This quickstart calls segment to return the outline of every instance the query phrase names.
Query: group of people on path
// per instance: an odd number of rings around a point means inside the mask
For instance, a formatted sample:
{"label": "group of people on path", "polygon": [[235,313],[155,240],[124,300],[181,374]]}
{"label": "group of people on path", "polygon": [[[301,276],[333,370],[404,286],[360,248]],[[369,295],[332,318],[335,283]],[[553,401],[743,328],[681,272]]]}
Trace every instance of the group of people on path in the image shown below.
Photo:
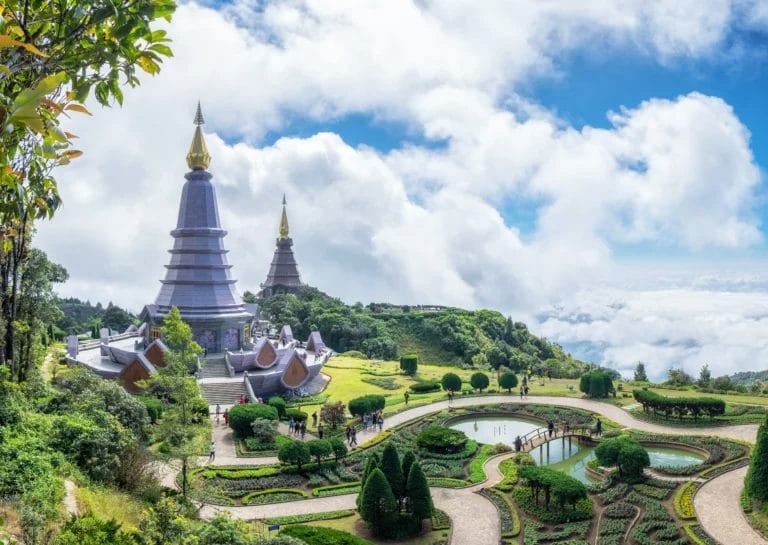
{"label": "group of people on path", "polygon": [[362,420],[362,427],[363,431],[367,431],[369,427],[374,428],[378,425],[380,433],[383,429],[384,421],[382,412],[383,411],[379,410],[374,413],[367,413],[363,415]]}
{"label": "group of people on path", "polygon": [[306,420],[296,420],[292,417],[288,420],[289,435],[301,436],[299,437],[303,440],[305,438],[306,430]]}
{"label": "group of people on path", "polygon": [[355,427],[348,425],[345,430],[345,435],[347,440],[348,446],[352,447],[353,446],[357,446],[357,432]]}

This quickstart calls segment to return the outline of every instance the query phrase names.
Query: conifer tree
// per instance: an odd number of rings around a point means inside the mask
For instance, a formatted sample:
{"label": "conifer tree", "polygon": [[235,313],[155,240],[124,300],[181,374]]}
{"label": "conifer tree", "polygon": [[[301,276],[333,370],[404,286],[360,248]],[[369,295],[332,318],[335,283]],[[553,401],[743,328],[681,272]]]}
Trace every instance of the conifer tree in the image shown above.
{"label": "conifer tree", "polygon": [[426,477],[421,468],[419,462],[414,462],[410,469],[406,489],[406,493],[408,510],[419,523],[419,528],[423,519],[431,517],[433,508],[431,495]]}
{"label": "conifer tree", "polygon": [[398,453],[394,445],[388,444],[384,449],[381,462],[380,467],[390,485],[392,492],[399,501],[404,496],[405,490],[405,478]]}
{"label": "conifer tree", "polygon": [[402,461],[402,470],[404,481],[407,483],[409,472],[412,465],[416,460],[416,455],[410,450],[404,454]]}
{"label": "conifer tree", "polygon": [[766,417],[766,421],[760,426],[746,480],[746,488],[749,496],[759,501],[764,502],[768,501],[768,417]]}
{"label": "conifer tree", "polygon": [[375,467],[369,476],[361,492],[360,513],[361,518],[367,522],[374,535],[380,536],[385,535],[390,531],[397,519],[399,510],[396,499],[386,478],[381,469]]}
{"label": "conifer tree", "polygon": [[356,502],[359,510],[361,506],[362,496],[362,491],[364,488],[368,478],[374,469],[378,468],[380,462],[378,455],[375,453],[368,458],[361,478],[361,493],[357,495]]}

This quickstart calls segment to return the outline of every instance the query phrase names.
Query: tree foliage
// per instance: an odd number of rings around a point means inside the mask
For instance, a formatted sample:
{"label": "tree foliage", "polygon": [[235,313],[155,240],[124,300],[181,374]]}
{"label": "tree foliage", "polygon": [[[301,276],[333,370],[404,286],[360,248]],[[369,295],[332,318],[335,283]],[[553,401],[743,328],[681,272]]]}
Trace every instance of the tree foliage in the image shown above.
{"label": "tree foliage", "polygon": [[238,437],[244,438],[253,435],[252,423],[257,419],[262,419],[278,421],[278,411],[272,406],[265,404],[248,403],[233,406],[229,412],[229,426]]}
{"label": "tree foliage", "polygon": [[414,517],[418,521],[431,517],[433,509],[431,494],[426,477],[418,461],[414,461],[410,468],[408,475],[405,495],[407,499],[407,509]]}
{"label": "tree foliage", "polygon": [[105,521],[98,518],[91,512],[78,516],[73,516],[66,522],[53,540],[53,545],[135,545],[135,541],[132,535],[121,531],[121,524],[113,520]]}
{"label": "tree foliage", "polygon": [[453,373],[447,373],[443,375],[441,381],[441,385],[445,391],[452,390],[458,392],[461,390],[462,380],[457,374]]}
{"label": "tree foliage", "polygon": [[350,413],[355,416],[362,416],[368,413],[374,413],[384,408],[385,404],[385,397],[381,395],[371,394],[355,398],[349,401],[348,405]]}
{"label": "tree foliage", "polygon": [[634,380],[640,382],[647,382],[648,378],[646,373],[645,364],[642,362],[638,362],[635,369],[634,374]]}
{"label": "tree foliage", "polygon": [[400,361],[400,369],[406,374],[412,376],[417,373],[418,365],[418,355],[414,354],[410,354],[401,356]]}
{"label": "tree foliage", "polygon": [[720,399],[707,397],[668,397],[649,390],[637,389],[632,392],[635,400],[641,404],[645,412],[651,410],[654,414],[663,413],[666,418],[675,415],[680,419],[689,415],[696,419],[703,414],[712,417],[725,414],[726,402]]}
{"label": "tree foliage", "polygon": [[745,483],[746,490],[749,495],[759,501],[764,502],[768,502],[768,416],[765,422],[762,423],[759,429],[748,472]]}
{"label": "tree foliage", "polygon": [[302,441],[294,441],[296,440],[285,443],[279,450],[278,453],[278,458],[281,462],[298,465],[299,470],[302,465],[310,461],[311,453],[306,443]]}
{"label": "tree foliage", "polygon": [[581,376],[579,390],[593,398],[603,398],[608,397],[610,393],[614,392],[612,377],[610,373],[603,371],[593,371]]}
{"label": "tree foliage", "polygon": [[379,467],[386,477],[392,491],[396,498],[400,499],[404,496],[406,483],[399,455],[396,448],[392,443],[388,443],[384,449],[382,454],[382,458]]}
{"label": "tree foliage", "polygon": [[395,496],[392,491],[390,485],[381,469],[375,468],[368,477],[362,489],[360,507],[361,518],[366,521],[374,534],[378,536],[385,536],[392,531],[392,527],[397,521],[399,509]]}
{"label": "tree foliage", "polygon": [[306,444],[311,456],[314,456],[318,465],[320,464],[322,458],[329,456],[333,453],[333,449],[329,440],[323,439],[308,440]]}
{"label": "tree foliage", "polygon": [[342,401],[332,402],[328,401],[320,408],[320,419],[328,425],[329,425],[334,429],[345,422],[346,418],[346,407]]}
{"label": "tree foliage", "polygon": [[484,373],[480,372],[476,372],[471,375],[470,379],[470,383],[473,388],[481,391],[489,386],[490,382],[488,375]]}
{"label": "tree foliage", "polygon": [[511,389],[516,387],[518,384],[517,374],[510,372],[504,372],[499,377],[499,384],[500,388],[504,388],[511,392]]}
{"label": "tree foliage", "polygon": [[643,470],[650,465],[650,461],[647,451],[635,440],[625,435],[618,437],[607,439],[600,442],[595,451],[597,459],[602,466],[617,466],[620,478],[628,482],[639,482],[643,477]]}
{"label": "tree foliage", "polygon": [[540,496],[543,492],[543,500],[545,508],[550,508],[552,496],[556,499],[557,506],[561,509],[567,505],[575,505],[579,500],[587,497],[586,486],[575,478],[550,468],[538,466],[521,466],[518,470],[518,476],[525,481],[530,488],[537,504],[540,502]]}

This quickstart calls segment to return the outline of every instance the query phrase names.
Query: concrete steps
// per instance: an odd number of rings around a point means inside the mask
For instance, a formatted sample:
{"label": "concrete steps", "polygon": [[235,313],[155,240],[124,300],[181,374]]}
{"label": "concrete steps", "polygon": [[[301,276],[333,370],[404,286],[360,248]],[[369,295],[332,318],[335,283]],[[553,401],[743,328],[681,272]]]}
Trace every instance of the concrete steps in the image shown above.
{"label": "concrete steps", "polygon": [[216,378],[230,378],[226,366],[223,355],[222,357],[210,358],[205,360],[203,365],[199,372],[199,378],[203,379]]}
{"label": "concrete steps", "polygon": [[245,386],[242,380],[237,381],[217,382],[199,382],[203,397],[207,400],[209,405],[221,404],[222,405],[229,405],[238,403],[241,396],[246,393]]}

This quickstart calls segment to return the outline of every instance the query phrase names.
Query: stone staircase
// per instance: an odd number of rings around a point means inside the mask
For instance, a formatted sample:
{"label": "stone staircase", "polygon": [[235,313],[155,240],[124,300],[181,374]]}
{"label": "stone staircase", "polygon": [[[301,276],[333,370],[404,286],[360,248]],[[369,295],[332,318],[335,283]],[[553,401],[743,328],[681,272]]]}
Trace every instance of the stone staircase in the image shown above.
{"label": "stone staircase", "polygon": [[245,386],[242,378],[237,379],[231,379],[224,381],[203,381],[199,382],[203,396],[207,401],[209,405],[221,404],[222,405],[230,405],[238,403],[241,395],[246,394]]}
{"label": "stone staircase", "polygon": [[202,363],[204,363],[198,375],[200,379],[230,378],[226,366],[224,356],[219,357],[213,357],[205,359]]}

